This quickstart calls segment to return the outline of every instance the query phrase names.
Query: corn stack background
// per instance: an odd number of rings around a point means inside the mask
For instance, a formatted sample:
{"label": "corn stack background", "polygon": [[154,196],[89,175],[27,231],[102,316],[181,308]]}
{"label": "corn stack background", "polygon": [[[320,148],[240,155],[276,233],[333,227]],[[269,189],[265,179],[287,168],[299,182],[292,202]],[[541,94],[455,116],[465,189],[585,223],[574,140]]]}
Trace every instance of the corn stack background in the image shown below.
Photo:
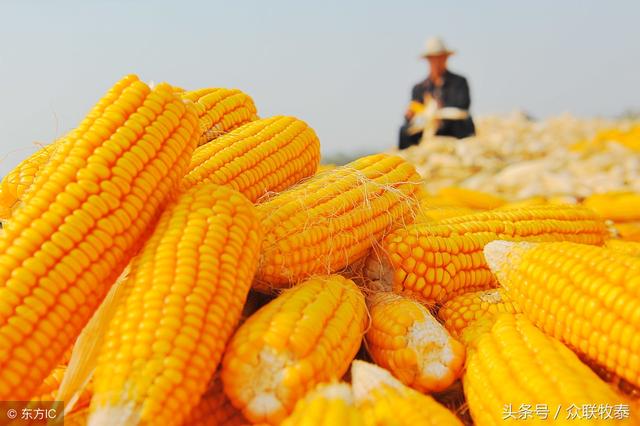
{"label": "corn stack background", "polygon": [[551,119],[533,124],[522,117],[478,119],[478,136],[457,141],[437,137],[403,151],[366,155],[347,164],[320,164],[321,141],[310,123],[287,115],[261,117],[249,93],[215,86],[193,90],[164,83],[150,87],[131,74],[114,85],[75,129],[28,156],[0,181],[0,400],[29,400],[28,407],[61,399],[65,405],[65,424],[81,426],[330,425],[379,426],[541,424],[640,424],[640,156],[640,124],[622,121]]}

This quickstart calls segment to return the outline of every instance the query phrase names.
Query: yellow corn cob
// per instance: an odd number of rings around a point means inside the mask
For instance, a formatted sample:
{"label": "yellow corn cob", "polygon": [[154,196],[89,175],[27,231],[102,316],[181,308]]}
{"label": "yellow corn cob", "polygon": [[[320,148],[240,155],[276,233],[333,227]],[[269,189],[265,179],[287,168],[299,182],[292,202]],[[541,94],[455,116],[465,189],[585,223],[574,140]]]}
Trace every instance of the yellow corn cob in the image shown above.
{"label": "yellow corn cob", "polygon": [[187,419],[183,422],[183,426],[240,426],[248,423],[240,411],[233,406],[228,398],[224,393],[222,383],[218,375],[216,375],[208,389],[202,397],[199,403],[191,411]]}
{"label": "yellow corn cob", "polygon": [[364,298],[360,291],[352,281],[337,275],[312,278],[284,292],[253,315],[240,327],[228,345],[223,362],[222,375],[225,391],[235,406],[241,409],[249,421],[276,424],[284,419],[292,410],[297,400],[317,384],[343,375],[358,350],[367,322]]}
{"label": "yellow corn cob", "polygon": [[444,325],[451,334],[456,337],[461,336],[463,331],[472,323],[480,318],[506,312],[511,313],[520,312],[517,308],[508,298],[504,289],[492,289],[490,290],[466,293],[449,300],[439,309],[438,314],[439,318],[443,321]]}
{"label": "yellow corn cob", "polygon": [[447,206],[429,207],[422,204],[418,213],[414,221],[416,223],[427,221],[434,221],[445,219],[452,217],[461,216],[477,212],[477,210],[466,207],[456,206]]}
{"label": "yellow corn cob", "polygon": [[[618,395],[566,347],[559,342],[543,333],[522,316],[504,313],[499,315],[487,331],[478,333],[469,343],[468,358],[463,379],[464,390],[472,417],[476,426],[500,425],[507,423],[516,424],[563,425],[586,424],[637,424],[637,418],[623,423],[595,418],[578,420],[567,418],[573,403],[581,416],[583,405],[592,405],[596,407],[607,404],[611,407],[628,402]],[[475,325],[467,329],[472,331]],[[542,418],[546,412],[546,420]],[[635,417],[638,413],[630,413]]]}
{"label": "yellow corn cob", "polygon": [[636,386],[640,386],[640,265],[640,258],[597,247],[570,243],[516,243],[497,241],[485,247],[485,257],[509,296],[533,322],[549,334],[563,341],[588,359],[596,362]]}
{"label": "yellow corn cob", "polygon": [[536,196],[507,203],[497,208],[499,210],[507,210],[517,208],[521,208],[534,206],[547,205],[573,205],[577,204],[577,200],[571,196],[556,196],[550,197]]}
{"label": "yellow corn cob", "polygon": [[338,166],[334,164],[320,164],[319,163],[318,168],[316,173],[321,173],[335,169]]}
{"label": "yellow corn cob", "polygon": [[470,208],[460,203],[455,201],[450,198],[442,197],[444,196],[434,195],[430,194],[425,187],[423,192],[420,197],[420,204],[422,208],[427,208],[446,207],[450,208],[453,207],[466,208]]}
{"label": "yellow corn cob", "polygon": [[125,293],[108,327],[94,374],[91,425],[111,425],[112,418],[126,419],[137,424],[154,424],[161,418],[164,425],[179,425],[198,402],[215,371],[225,346],[239,318],[256,269],[260,243],[259,221],[252,205],[246,198],[231,189],[211,184],[205,184],[184,193],[163,213],[153,234],[133,262],[127,281],[122,283]]}
{"label": "yellow corn cob", "polygon": [[618,252],[628,254],[634,256],[640,256],[640,242],[629,241],[614,239],[606,240],[605,247],[613,250]]}
{"label": "yellow corn cob", "polygon": [[207,88],[191,91],[181,92],[180,95],[183,99],[191,100],[195,105],[199,118],[200,136],[199,141],[199,145],[204,144],[240,126],[258,118],[255,105],[251,97],[238,89],[214,88]]}
{"label": "yellow corn cob", "polygon": [[436,223],[422,223],[400,228],[386,237],[380,250],[369,257],[366,267],[366,273],[371,280],[379,280],[379,287],[416,298],[426,302],[443,302],[461,293],[495,287],[495,279],[484,260],[482,249],[489,242],[495,239],[541,241],[558,241],[565,240],[583,243],[602,245],[609,234],[603,220],[589,210],[578,206],[541,206],[528,208],[499,211],[490,211],[445,219]]}
{"label": "yellow corn cob", "polygon": [[465,346],[450,336],[446,329],[437,321],[425,307],[416,301],[389,292],[377,292],[366,298],[372,323],[366,334],[367,349],[377,364],[391,371],[402,383],[423,392],[443,391],[460,376],[464,361]]}
{"label": "yellow corn cob", "polygon": [[315,176],[259,205],[258,209],[263,219],[262,223],[265,230],[265,241],[255,288],[264,291],[274,287],[284,287],[314,274],[335,272],[365,257],[372,245],[385,235],[393,226],[413,219],[417,205],[417,195],[421,192],[420,178],[413,166],[399,157],[380,154],[361,158],[349,164]]}
{"label": "yellow corn cob", "polygon": [[57,141],[41,148],[23,161],[4,177],[0,183],[0,219],[7,219],[11,216],[11,212],[22,198],[24,194],[33,182],[39,170],[48,162],[50,157],[57,147]]}
{"label": "yellow corn cob", "polygon": [[507,210],[517,208],[517,209],[521,208],[547,204],[547,199],[542,196],[535,196],[527,198],[514,201],[508,202],[496,208],[502,210]]}
{"label": "yellow corn cob", "polygon": [[617,193],[613,192],[612,193],[598,194],[591,195],[584,200],[583,204],[592,209],[601,216],[607,219],[621,222],[636,221],[640,221],[640,193],[624,192]]}
{"label": "yellow corn cob", "polygon": [[640,221],[637,222],[615,223],[614,227],[617,233],[622,240],[640,242]]}
{"label": "yellow corn cob", "polygon": [[447,187],[439,190],[438,195],[443,198],[451,200],[454,205],[465,206],[474,209],[479,209],[483,210],[494,209],[503,205],[506,204],[506,200],[501,197],[485,192],[458,187]]}
{"label": "yellow corn cob", "polygon": [[451,412],[428,395],[422,394],[404,385],[396,379],[386,370],[377,366],[363,361],[355,360],[352,365],[351,371],[353,392],[356,404],[360,410],[367,426],[385,426],[389,425],[400,426],[445,426],[449,425],[462,426],[462,422]]}
{"label": "yellow corn cob", "polygon": [[[173,92],[178,94],[184,99],[194,102],[199,118],[199,125],[201,129],[199,144],[203,144],[246,123],[257,119],[256,109],[252,99],[244,93],[236,89],[225,89],[221,88],[203,89],[186,92],[182,88],[173,87]],[[48,161],[55,150],[57,145],[57,141],[43,147],[23,161],[0,182],[0,219],[9,219],[12,210],[21,199],[26,190],[30,187],[39,171]]]}
{"label": "yellow corn cob", "polygon": [[280,424],[283,426],[347,426],[351,425],[356,426],[364,426],[363,418],[359,412],[355,407],[352,393],[350,385],[343,383],[330,383],[326,384],[321,384],[311,391],[303,398],[298,401],[291,415]]}
{"label": "yellow corn cob", "polygon": [[182,188],[187,189],[204,181],[229,186],[241,192],[253,202],[270,191],[280,191],[315,173],[319,161],[320,153],[319,141],[314,131],[304,122],[292,117],[271,117],[246,124],[227,134],[197,149],[194,153],[189,170],[182,183]]}
{"label": "yellow corn cob", "polygon": [[118,82],[87,116],[77,129],[64,138],[26,195],[0,237],[0,393],[0,400],[23,400],[29,398],[71,345],[131,256],[139,247],[148,227],[153,224],[168,198],[176,189],[195,147],[197,135],[197,118],[194,111],[177,98],[164,83],[151,90],[133,75]]}

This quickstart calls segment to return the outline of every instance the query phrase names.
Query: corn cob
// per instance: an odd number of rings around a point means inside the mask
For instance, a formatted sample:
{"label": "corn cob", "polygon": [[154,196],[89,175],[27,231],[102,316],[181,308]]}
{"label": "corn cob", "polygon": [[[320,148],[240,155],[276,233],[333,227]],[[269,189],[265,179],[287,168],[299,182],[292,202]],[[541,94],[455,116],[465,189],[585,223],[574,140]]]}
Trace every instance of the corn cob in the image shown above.
{"label": "corn cob", "polygon": [[0,183],[0,219],[8,219],[11,215],[12,210],[14,210],[26,191],[30,187],[39,171],[48,161],[57,146],[56,142],[41,148],[23,161],[4,177]]}
{"label": "corn cob", "polygon": [[257,264],[260,242],[259,221],[250,202],[240,194],[230,189],[211,184],[205,184],[184,193],[163,213],[153,234],[133,262],[128,279],[123,284],[125,293],[108,327],[94,374],[94,393],[90,420],[92,425],[110,425],[113,418],[126,419],[137,424],[152,424],[160,418],[165,425],[180,424],[199,400],[216,369],[225,346],[240,316]]}
{"label": "corn cob", "polygon": [[425,302],[443,302],[461,293],[494,287],[496,282],[483,257],[482,249],[489,242],[495,239],[541,241],[558,241],[565,240],[589,244],[602,245],[609,234],[604,222],[588,209],[576,206],[543,206],[521,209],[484,212],[446,219],[433,224],[423,223],[408,226],[397,230],[386,237],[380,250],[370,256],[366,266],[366,273],[379,287],[416,298]]}
{"label": "corn cob", "polygon": [[228,186],[241,192],[253,202],[270,191],[280,191],[315,173],[320,158],[319,141],[314,131],[304,122],[292,117],[273,117],[249,123],[197,149],[194,153],[188,173],[181,184],[184,190],[204,182],[209,182]]}
{"label": "corn cob", "polygon": [[547,333],[559,339],[590,360],[595,362],[636,386],[640,386],[640,291],[640,258],[597,247],[570,243],[515,243],[496,241],[485,247],[485,257],[509,296],[535,324]]}
{"label": "corn cob", "polygon": [[[57,401],[57,393],[63,378],[66,370],[66,366],[57,366],[45,379],[41,384],[35,394],[31,397],[31,401]],[[74,411],[88,406],[92,396],[92,389],[90,385],[89,387],[85,388],[76,401]]]}
{"label": "corn cob", "polygon": [[222,371],[222,375],[225,391],[235,406],[241,409],[246,418],[252,422],[280,423],[292,410],[297,400],[318,383],[341,377],[347,370],[360,345],[367,321],[364,298],[353,282],[340,276],[328,276],[314,277],[285,292],[259,310],[240,327],[226,349]]}
{"label": "corn cob", "polygon": [[434,221],[475,213],[477,210],[466,207],[456,206],[448,206],[428,207],[421,203],[420,209],[414,221],[416,223],[427,221]]}
{"label": "corn cob", "polygon": [[550,197],[536,196],[507,203],[497,208],[499,210],[503,210],[518,209],[527,207],[547,205],[573,205],[577,204],[577,200],[571,196],[556,196]]}
{"label": "corn cob", "polygon": [[[584,404],[598,406],[607,404],[611,407],[627,402],[620,397],[573,353],[559,342],[543,333],[522,316],[504,313],[495,317],[495,323],[489,326],[487,331],[477,333],[469,342],[467,363],[463,380],[464,390],[473,420],[477,426],[500,425],[506,422],[534,424],[572,425],[582,421],[568,418],[570,408],[574,403],[580,411]],[[610,420],[600,420],[596,417],[589,420],[583,419],[584,424],[616,424]],[[623,424],[637,424],[634,418]],[[473,332],[474,324],[468,330]]]}
{"label": "corn cob", "polygon": [[448,331],[454,336],[461,336],[463,331],[472,323],[482,317],[495,315],[501,313],[515,313],[520,311],[508,298],[504,289],[492,289],[490,290],[466,293],[451,299],[444,304],[438,311],[438,316],[441,320]]}
{"label": "corn cob", "polygon": [[183,423],[183,426],[240,426],[248,423],[240,411],[233,406],[228,398],[224,393],[221,379],[217,374],[214,379],[196,407],[192,409],[187,418]]}
{"label": "corn cob", "polygon": [[77,129],[65,137],[28,192],[0,237],[0,387],[0,400],[23,400],[29,398],[71,345],[131,256],[140,245],[147,228],[154,223],[160,210],[179,183],[196,143],[197,123],[196,113],[172,94],[167,85],[160,84],[152,91],[133,75],[118,82],[87,116]]}
{"label": "corn cob", "polygon": [[184,91],[180,93],[181,98],[194,102],[198,114],[199,120],[200,136],[198,145],[203,145],[232,130],[245,124],[257,119],[257,112],[256,107],[251,97],[238,89],[214,88],[208,88],[191,91]]}
{"label": "corn cob", "polygon": [[420,197],[420,204],[422,208],[427,208],[427,209],[439,207],[447,207],[470,208],[465,206],[460,203],[448,198],[442,196],[429,194],[426,188],[423,187],[424,190]]}
{"label": "corn cob", "polygon": [[543,205],[547,204],[547,199],[542,196],[535,196],[527,198],[518,200],[505,203],[496,208],[502,210],[508,210],[516,208],[517,209],[535,206]]}
{"label": "corn cob", "polygon": [[485,192],[458,187],[446,187],[439,190],[438,195],[446,199],[451,200],[452,204],[482,210],[494,209],[506,204],[506,200],[501,197]]}
{"label": "corn cob", "polygon": [[31,398],[31,400],[36,401],[55,401],[55,398],[66,369],[64,366],[58,366],[52,370],[51,374],[48,375],[41,384],[35,394]]}
{"label": "corn cob", "polygon": [[628,241],[640,242],[640,221],[635,222],[619,223],[614,224],[615,231],[619,237],[623,240]]}
{"label": "corn cob", "polygon": [[[244,93],[236,89],[224,89],[220,88],[204,89],[186,92],[182,88],[173,87],[173,92],[179,94],[182,98],[193,102],[198,114],[201,133],[199,143],[201,145],[244,124],[257,119],[256,109],[252,99]],[[0,219],[8,219],[11,213],[26,191],[32,184],[39,171],[49,160],[57,146],[57,141],[43,147],[23,161],[0,182]]]}
{"label": "corn cob", "polygon": [[[89,414],[89,407],[84,408],[69,414],[65,414],[64,419],[64,426],[87,426],[88,422]],[[55,422],[52,426],[59,426]]]}
{"label": "corn cob", "polygon": [[329,383],[327,384],[321,384],[311,391],[303,398],[298,401],[291,415],[280,424],[284,426],[333,426],[337,425],[346,426],[352,425],[357,426],[365,426],[361,415],[355,407],[352,393],[350,385],[343,383]]}
{"label": "corn cob", "polygon": [[367,349],[376,363],[392,372],[401,382],[422,392],[442,391],[451,385],[460,375],[464,362],[464,346],[450,336],[446,329],[436,320],[426,308],[416,301],[392,293],[380,292],[367,297],[367,303],[371,319],[371,325],[366,334]]}
{"label": "corn cob", "polygon": [[254,288],[265,291],[275,287],[284,287],[314,274],[335,272],[365,257],[371,247],[375,243],[396,224],[413,219],[417,205],[417,197],[421,190],[420,177],[410,164],[398,157],[381,154],[361,158],[349,164],[315,176],[259,205],[258,209],[263,219],[262,223],[265,230],[265,240],[259,270]]}
{"label": "corn cob", "polygon": [[319,164],[316,173],[321,173],[329,171],[334,169],[339,166],[335,165],[337,164]]}
{"label": "corn cob", "polygon": [[640,193],[624,192],[619,193],[615,193],[595,194],[588,197],[583,201],[584,205],[592,209],[601,216],[607,219],[620,222],[635,221],[640,221]]}
{"label": "corn cob", "polygon": [[412,426],[416,425],[427,426],[440,426],[451,425],[462,426],[462,422],[452,413],[429,396],[418,392],[404,385],[396,379],[386,370],[377,366],[363,361],[354,360],[351,371],[353,392],[356,404],[360,410],[367,426],[384,426],[388,425],[401,426]]}
{"label": "corn cob", "polygon": [[640,256],[640,242],[629,241],[614,239],[606,240],[605,247],[612,250],[634,256]]}

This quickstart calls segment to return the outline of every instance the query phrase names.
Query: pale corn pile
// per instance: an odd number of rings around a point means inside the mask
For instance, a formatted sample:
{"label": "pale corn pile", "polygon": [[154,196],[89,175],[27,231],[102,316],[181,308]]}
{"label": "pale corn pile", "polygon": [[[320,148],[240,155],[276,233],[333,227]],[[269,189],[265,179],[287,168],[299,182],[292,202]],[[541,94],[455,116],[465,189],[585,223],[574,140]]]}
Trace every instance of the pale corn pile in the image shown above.
{"label": "pale corn pile", "polygon": [[[189,91],[165,83],[150,87],[131,74],[115,84],[74,130],[26,159],[0,182],[0,401],[17,401],[17,408],[36,409],[46,401],[64,401],[65,425],[336,425],[397,426],[523,423],[528,424],[640,424],[640,124],[576,119],[567,116],[535,123],[518,116],[480,119],[478,137],[461,141],[434,139],[402,153],[365,156],[343,166],[320,166],[320,142],[311,126],[296,117],[261,117],[250,96],[236,89],[211,88]],[[62,414],[46,424],[62,425]]]}
{"label": "pale corn pile", "polygon": [[[622,121],[617,122],[600,119],[580,119],[567,115],[540,121],[531,121],[521,114],[513,114],[507,117],[482,117],[477,120],[477,136],[453,143],[449,138],[435,137],[419,146],[412,147],[398,154],[414,163],[419,173],[424,177],[427,189],[436,193],[442,187],[457,186],[499,194],[511,200],[515,200],[537,196],[554,196],[585,197],[595,192],[626,190],[640,191],[640,157],[631,145],[620,144],[616,134],[607,135],[604,130],[612,128],[631,128],[634,123]],[[590,143],[599,131],[602,136],[597,143]]]}

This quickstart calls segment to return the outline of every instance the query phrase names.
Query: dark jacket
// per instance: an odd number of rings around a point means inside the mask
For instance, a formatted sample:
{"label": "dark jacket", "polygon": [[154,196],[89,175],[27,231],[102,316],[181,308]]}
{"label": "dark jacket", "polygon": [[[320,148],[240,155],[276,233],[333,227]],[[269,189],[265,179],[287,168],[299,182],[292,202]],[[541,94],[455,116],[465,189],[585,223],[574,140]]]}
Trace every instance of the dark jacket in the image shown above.
{"label": "dark jacket", "polygon": [[[470,95],[467,80],[463,77],[446,70],[443,76],[443,85],[437,88],[429,78],[415,85],[412,90],[412,100],[418,102],[423,103],[425,94],[429,94],[441,103],[442,107],[453,107],[468,110],[470,106]],[[441,124],[436,133],[437,135],[452,136],[459,138],[470,136],[475,134],[475,128],[471,117],[464,120],[442,120]]]}

